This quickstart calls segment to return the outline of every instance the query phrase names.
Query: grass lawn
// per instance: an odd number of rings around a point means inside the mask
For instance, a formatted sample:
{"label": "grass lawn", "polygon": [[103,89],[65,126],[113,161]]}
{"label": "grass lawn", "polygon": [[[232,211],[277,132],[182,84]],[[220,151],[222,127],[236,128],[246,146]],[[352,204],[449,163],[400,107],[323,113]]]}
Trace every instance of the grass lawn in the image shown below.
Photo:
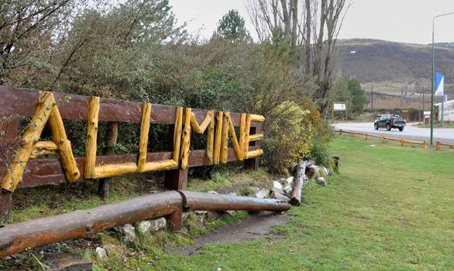
{"label": "grass lawn", "polygon": [[[341,270],[454,270],[454,151],[446,150],[439,152],[417,148],[403,148],[399,146],[381,144],[361,139],[338,137],[334,143],[333,152],[341,156],[340,174],[328,178],[329,186],[321,187],[311,183],[304,192],[305,205],[292,209],[288,214],[291,218],[290,225],[275,227],[275,231],[285,234],[285,238],[276,240],[271,238],[266,238],[239,244],[220,244],[207,246],[200,254],[189,257],[180,255],[164,254],[154,264],[154,269],[163,270]],[[151,266],[142,266],[139,262],[137,266],[144,270],[149,270]]]}

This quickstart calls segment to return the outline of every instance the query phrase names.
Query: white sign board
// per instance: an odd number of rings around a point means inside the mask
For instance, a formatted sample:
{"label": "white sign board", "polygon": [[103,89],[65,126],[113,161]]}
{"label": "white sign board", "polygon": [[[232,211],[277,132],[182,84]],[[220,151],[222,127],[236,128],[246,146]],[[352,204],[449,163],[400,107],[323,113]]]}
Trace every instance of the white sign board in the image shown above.
{"label": "white sign board", "polygon": [[444,77],[441,73],[437,72],[435,75],[435,96],[439,96],[443,97],[444,95]]}
{"label": "white sign board", "polygon": [[344,103],[334,103],[334,111],[345,111],[346,109],[346,104]]}
{"label": "white sign board", "polygon": [[424,115],[426,116],[430,116],[431,115],[431,111],[424,111]]}

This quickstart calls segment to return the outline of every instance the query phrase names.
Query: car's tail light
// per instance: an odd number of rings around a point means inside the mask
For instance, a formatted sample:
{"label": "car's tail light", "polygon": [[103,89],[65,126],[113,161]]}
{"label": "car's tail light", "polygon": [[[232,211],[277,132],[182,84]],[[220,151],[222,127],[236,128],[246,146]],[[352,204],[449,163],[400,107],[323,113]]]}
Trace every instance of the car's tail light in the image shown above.
{"label": "car's tail light", "polygon": [[392,123],[395,124],[395,120],[393,120]]}

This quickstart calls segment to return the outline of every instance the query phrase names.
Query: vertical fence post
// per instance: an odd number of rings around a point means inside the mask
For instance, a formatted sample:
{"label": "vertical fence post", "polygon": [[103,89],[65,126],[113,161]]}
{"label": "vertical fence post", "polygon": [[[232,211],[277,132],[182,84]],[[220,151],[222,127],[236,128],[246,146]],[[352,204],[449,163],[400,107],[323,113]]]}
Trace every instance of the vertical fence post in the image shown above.
{"label": "vertical fence post", "polygon": [[355,132],[353,130],[351,133],[352,138],[353,137],[355,137]]}
{"label": "vertical fence post", "polygon": [[440,141],[437,141],[437,143],[436,150],[439,151],[441,150],[441,145]]}
{"label": "vertical fence post", "polygon": [[365,136],[365,140],[368,140],[369,133],[366,132]]}
{"label": "vertical fence post", "polygon": [[343,132],[341,128],[339,131],[340,136],[341,134],[342,136],[342,132]]}
{"label": "vertical fence post", "polygon": [[[9,165],[14,158],[14,151],[18,148],[18,143],[17,139],[18,135],[19,119],[18,117],[5,116],[0,119],[0,161],[4,162],[0,170],[0,176],[2,180],[5,175],[7,170],[7,164]],[[13,202],[12,196],[11,192],[4,190],[0,190],[0,219],[2,222],[7,221],[11,214]]]}
{"label": "vertical fence post", "polygon": [[385,143],[385,136],[382,136],[382,143]]}
{"label": "vertical fence post", "polygon": [[[245,159],[244,162],[244,168],[247,169],[257,170],[259,167],[260,162],[260,158],[258,157],[250,159]],[[257,133],[261,133],[261,124],[258,124],[257,127],[251,127],[250,130],[250,134],[252,135]],[[260,141],[254,141],[250,143],[250,146],[260,146]]]}
{"label": "vertical fence post", "polygon": [[401,146],[404,147],[405,141],[405,139],[403,138],[401,138]]}
{"label": "vertical fence post", "polygon": [[427,149],[428,143],[426,139],[424,142],[424,149]]}
{"label": "vertical fence post", "polygon": [[[106,129],[105,144],[104,154],[107,155],[113,155],[114,153],[114,146],[117,142],[118,134],[118,129],[119,125],[118,122],[108,122],[107,125]],[[103,198],[107,198],[109,197],[109,193],[110,183],[111,178],[104,178],[99,180],[99,184],[98,191],[100,197]]]}

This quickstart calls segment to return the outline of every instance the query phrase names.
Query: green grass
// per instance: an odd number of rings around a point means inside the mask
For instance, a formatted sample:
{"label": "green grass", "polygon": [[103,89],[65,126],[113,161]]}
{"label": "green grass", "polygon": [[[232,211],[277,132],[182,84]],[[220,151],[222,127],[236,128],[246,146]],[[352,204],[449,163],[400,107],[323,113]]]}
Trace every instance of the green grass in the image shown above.
{"label": "green grass", "polygon": [[[448,150],[439,152],[414,148],[408,148],[345,137],[339,137],[334,141],[333,152],[341,156],[340,174],[328,178],[328,187],[319,187],[312,183],[305,189],[304,198],[305,204],[296,208],[292,208],[288,214],[291,218],[289,225],[276,227],[274,231],[286,234],[284,239],[265,238],[239,244],[219,244],[207,245],[201,253],[190,257],[165,253],[152,267],[158,270],[252,270],[448,270],[454,269],[454,194],[454,151]],[[138,263],[137,267],[147,270],[151,267]]]}

